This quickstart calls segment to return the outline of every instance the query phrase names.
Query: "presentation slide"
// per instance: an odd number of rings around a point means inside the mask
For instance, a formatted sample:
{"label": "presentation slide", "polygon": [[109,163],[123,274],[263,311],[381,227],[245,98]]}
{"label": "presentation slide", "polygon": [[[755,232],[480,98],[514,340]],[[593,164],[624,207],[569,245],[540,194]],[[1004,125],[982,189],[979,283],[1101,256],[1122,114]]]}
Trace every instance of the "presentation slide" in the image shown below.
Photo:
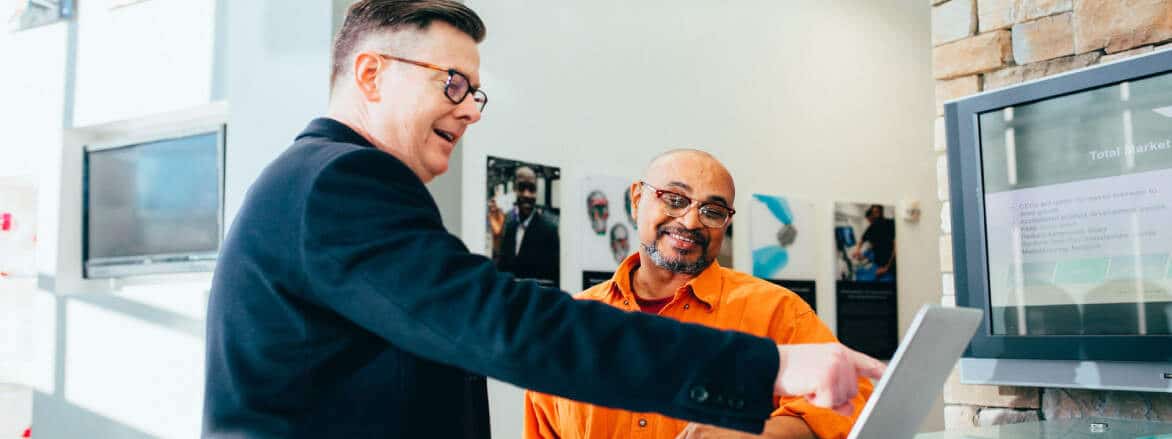
{"label": "presentation slide", "polygon": [[1043,335],[1119,335],[1172,333],[1172,75],[1164,74],[986,112],[979,115],[979,128],[992,330],[994,334]]}
{"label": "presentation slide", "polygon": [[1172,169],[987,194],[986,202],[991,298],[993,306],[1007,306],[1012,304],[1049,305],[1077,302],[1122,303],[1142,301],[1146,295],[1158,294],[1167,295],[1172,247]]}

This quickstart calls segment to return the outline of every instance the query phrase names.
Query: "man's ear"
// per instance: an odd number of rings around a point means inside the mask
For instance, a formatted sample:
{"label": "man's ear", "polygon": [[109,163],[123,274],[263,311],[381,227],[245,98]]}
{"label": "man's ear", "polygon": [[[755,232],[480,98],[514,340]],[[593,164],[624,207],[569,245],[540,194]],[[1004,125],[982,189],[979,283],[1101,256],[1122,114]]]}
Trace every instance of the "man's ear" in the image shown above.
{"label": "man's ear", "polygon": [[638,207],[643,191],[642,191],[642,182],[633,182],[629,189],[630,193],[632,221],[638,224]]}
{"label": "man's ear", "polygon": [[353,78],[356,87],[360,93],[367,101],[376,102],[381,100],[381,92],[378,81],[379,73],[383,67],[383,59],[377,55],[369,53],[359,53],[355,58],[353,68],[354,73]]}

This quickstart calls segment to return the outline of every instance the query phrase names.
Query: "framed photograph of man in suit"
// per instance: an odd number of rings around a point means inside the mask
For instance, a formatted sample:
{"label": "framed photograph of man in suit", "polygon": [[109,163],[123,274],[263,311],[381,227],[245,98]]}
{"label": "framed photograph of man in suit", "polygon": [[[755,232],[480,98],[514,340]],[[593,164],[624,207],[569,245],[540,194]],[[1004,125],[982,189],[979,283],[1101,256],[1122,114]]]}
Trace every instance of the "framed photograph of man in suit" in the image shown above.
{"label": "framed photograph of man in suit", "polygon": [[543,284],[555,287],[560,287],[560,244],[558,228],[560,215],[559,190],[561,177],[560,168],[515,160],[489,156],[487,160],[486,193],[488,202],[486,228],[488,237],[486,241],[493,259],[499,270],[512,273],[518,278],[535,280]]}

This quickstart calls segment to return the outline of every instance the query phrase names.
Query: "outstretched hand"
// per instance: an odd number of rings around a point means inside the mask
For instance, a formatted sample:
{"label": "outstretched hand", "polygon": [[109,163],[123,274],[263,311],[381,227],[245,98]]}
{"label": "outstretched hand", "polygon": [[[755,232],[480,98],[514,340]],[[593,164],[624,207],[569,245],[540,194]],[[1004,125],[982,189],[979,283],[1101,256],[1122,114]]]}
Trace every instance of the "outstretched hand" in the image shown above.
{"label": "outstretched hand", "polygon": [[853,415],[854,409],[851,399],[858,394],[858,377],[862,376],[874,379],[881,378],[887,366],[875,359],[846,347],[839,343],[824,343],[826,344],[777,345],[780,360],[779,369],[775,384],[775,393],[784,396],[803,396],[815,406],[829,408],[845,416]]}

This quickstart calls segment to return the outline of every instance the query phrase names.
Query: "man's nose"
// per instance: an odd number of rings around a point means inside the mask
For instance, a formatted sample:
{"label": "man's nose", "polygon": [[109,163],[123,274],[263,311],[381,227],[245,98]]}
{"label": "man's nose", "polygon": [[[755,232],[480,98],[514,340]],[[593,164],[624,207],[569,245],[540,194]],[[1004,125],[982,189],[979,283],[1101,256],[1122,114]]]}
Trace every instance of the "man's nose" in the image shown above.
{"label": "man's nose", "polygon": [[679,218],[680,222],[689,230],[696,230],[704,227],[699,220],[699,209],[695,207],[691,207],[685,211],[684,215]]}
{"label": "man's nose", "polygon": [[471,96],[467,96],[461,103],[457,105],[456,116],[460,119],[466,121],[467,124],[473,124],[479,121],[482,116],[482,112],[480,108],[480,104]]}

